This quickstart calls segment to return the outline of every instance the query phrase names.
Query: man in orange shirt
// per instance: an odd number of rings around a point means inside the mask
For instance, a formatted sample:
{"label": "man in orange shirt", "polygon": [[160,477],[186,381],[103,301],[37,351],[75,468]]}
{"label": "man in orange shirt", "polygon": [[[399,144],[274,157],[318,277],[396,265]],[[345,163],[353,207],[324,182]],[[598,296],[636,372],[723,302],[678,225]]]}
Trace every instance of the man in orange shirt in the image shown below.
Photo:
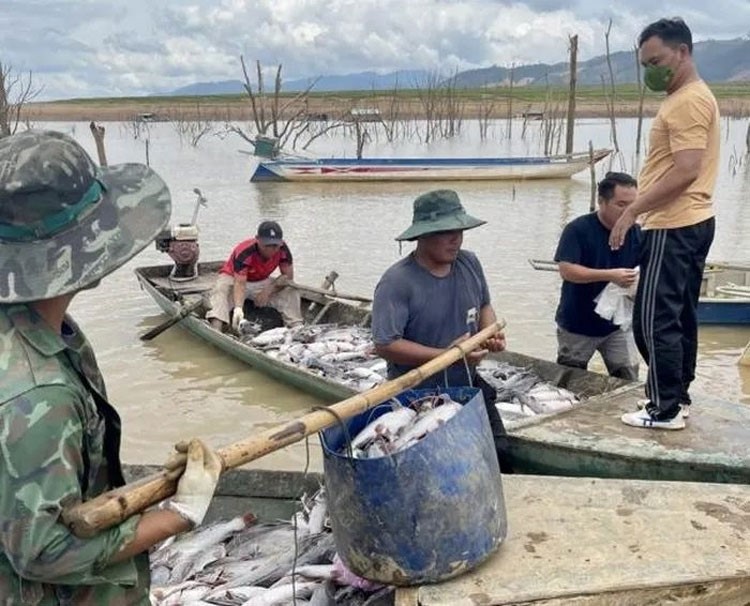
{"label": "man in orange shirt", "polygon": [[[211,308],[206,317],[214,328],[222,329],[230,323],[236,331],[244,317],[243,307],[246,298],[250,298],[257,307],[271,307],[277,309],[281,314],[286,326],[293,326],[302,323],[299,293],[285,284],[294,279],[292,253],[284,241],[281,227],[275,221],[264,221],[258,227],[256,236],[238,244],[222,267],[211,295],[210,302]],[[278,268],[281,275],[274,279],[269,276]]]}
{"label": "man in orange shirt", "polygon": [[705,261],[714,236],[715,225],[712,197],[718,171],[720,144],[720,117],[715,97],[697,72],[692,55],[692,35],[684,21],[678,18],[659,20],[645,28],[639,38],[640,61],[645,67],[644,81],[650,89],[667,93],[651,128],[648,155],[639,177],[640,189],[635,202],[626,209],[611,232],[610,246],[619,250],[629,229],[642,214],[643,243],[640,278],[635,304],[633,325],[637,345],[648,366],[644,409],[622,415],[622,422],[632,426],[653,429],[683,429],[691,401],[687,389],[694,378],[697,352],[697,306]]}

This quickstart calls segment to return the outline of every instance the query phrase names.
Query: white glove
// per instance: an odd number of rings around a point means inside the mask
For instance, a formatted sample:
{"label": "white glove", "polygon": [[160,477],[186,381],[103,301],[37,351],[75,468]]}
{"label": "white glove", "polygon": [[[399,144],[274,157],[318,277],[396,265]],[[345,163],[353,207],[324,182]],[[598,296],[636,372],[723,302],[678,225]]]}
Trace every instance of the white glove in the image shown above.
{"label": "white glove", "polygon": [[238,330],[241,321],[244,320],[244,312],[241,306],[237,306],[233,308],[231,316],[231,321],[232,327],[236,330]]}
{"label": "white glove", "polygon": [[[179,480],[176,493],[172,499],[167,503],[167,507],[175,511],[196,526],[202,523],[213,496],[222,467],[221,461],[218,456],[198,439],[192,439],[187,447],[187,458],[185,470]],[[181,450],[180,445],[176,445],[177,451]]]}

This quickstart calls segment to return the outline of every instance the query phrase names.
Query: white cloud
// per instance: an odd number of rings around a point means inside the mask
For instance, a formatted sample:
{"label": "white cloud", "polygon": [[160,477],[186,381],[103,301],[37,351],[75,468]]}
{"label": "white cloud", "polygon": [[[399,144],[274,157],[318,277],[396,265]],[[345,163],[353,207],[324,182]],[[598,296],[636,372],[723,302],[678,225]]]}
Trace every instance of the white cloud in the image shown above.
{"label": "white cloud", "polygon": [[239,55],[271,65],[283,62],[286,79],[369,70],[383,72],[399,69],[459,69],[516,63],[565,61],[569,34],[579,34],[581,60],[604,52],[604,30],[609,19],[613,19],[612,50],[630,49],[643,25],[660,17],[680,14],[690,23],[696,39],[736,37],[750,33],[750,3],[746,0],[714,0],[707,9],[704,0],[667,0],[657,5],[649,0],[632,0],[626,4],[593,0],[528,0],[522,3],[491,0],[265,0],[129,0],[127,12],[123,3],[115,0],[1,0],[0,29],[3,33],[0,60],[22,70],[32,70],[36,81],[44,85],[46,98],[146,94],[173,89],[196,81],[240,79]]}

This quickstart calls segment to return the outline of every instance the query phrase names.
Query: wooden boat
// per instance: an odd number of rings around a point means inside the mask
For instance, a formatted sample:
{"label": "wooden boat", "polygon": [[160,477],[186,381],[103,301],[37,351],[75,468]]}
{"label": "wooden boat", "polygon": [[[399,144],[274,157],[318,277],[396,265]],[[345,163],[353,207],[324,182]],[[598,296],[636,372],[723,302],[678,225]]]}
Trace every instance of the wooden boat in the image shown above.
{"label": "wooden boat", "polygon": [[[638,399],[643,397],[643,385],[577,369],[512,352],[495,354],[497,359],[533,369],[542,379],[566,388],[586,398],[581,404],[561,413],[506,422],[514,468],[520,472],[556,475],[737,483],[750,484],[750,408],[696,392],[687,430],[665,432],[645,431],[623,425],[619,419],[622,414],[636,409]],[[231,336],[211,328],[199,311],[184,318],[181,325],[199,337],[274,378],[331,402],[352,396],[352,389],[331,379],[271,357]],[[169,279],[170,265],[137,268],[136,274],[142,286],[166,313],[173,317],[185,305],[205,295],[212,285],[221,263],[199,263],[199,276],[195,281],[177,283]],[[311,291],[302,295],[306,319],[347,324],[366,324],[369,319],[369,307],[349,304]],[[308,306],[313,303],[318,307],[311,311]]]}
{"label": "wooden boat", "polygon": [[[506,475],[502,479],[510,534],[494,555],[478,569],[448,581],[434,585],[396,590],[396,603],[402,606],[452,606],[532,604],[551,606],[636,606],[652,604],[745,606],[750,591],[750,540],[750,517],[746,511],[750,502],[750,486]],[[227,472],[220,481],[206,521],[225,519],[251,511],[261,520],[289,519],[297,507],[297,501],[304,492],[311,494],[323,480],[320,475],[297,472],[241,469]],[[155,471],[155,466],[124,466],[129,482]]]}
{"label": "wooden boat", "polygon": [[698,314],[699,324],[733,324],[750,325],[750,266],[737,264],[723,263],[713,263],[706,267],[701,288],[701,296],[699,300]]}
{"label": "wooden boat", "polygon": [[[233,335],[215,330],[203,318],[206,309],[199,306],[197,310],[181,320],[180,324],[194,334],[229,354],[282,382],[292,385],[310,394],[332,402],[346,398],[354,394],[352,389],[328,378],[269,356],[261,350],[241,342]],[[149,293],[163,311],[170,316],[175,316],[181,309],[207,297],[223,262],[211,262],[198,264],[198,277],[194,280],[178,282],[170,279],[171,265],[163,265],[136,268],[135,272],[142,288]],[[511,352],[502,352],[497,358],[521,366],[533,367],[543,378],[588,397],[626,385],[626,381],[577,369],[565,368],[549,362]],[[303,315],[307,323],[336,323],[346,325],[368,325],[370,320],[370,307],[363,303],[356,305],[303,288],[301,292]]]}
{"label": "wooden boat", "polygon": [[[750,324],[750,266],[719,262],[707,263],[704,273],[698,307],[698,324]],[[534,269],[544,271],[557,271],[557,263],[550,260],[528,259]]]}
{"label": "wooden boat", "polygon": [[[485,180],[565,179],[589,167],[592,159],[587,151],[568,155],[533,157],[455,158],[367,158],[363,159],[339,158],[311,159],[285,155],[260,160],[251,178],[253,182],[268,181],[458,181]],[[593,154],[593,164],[610,155],[611,150],[596,150]]]}

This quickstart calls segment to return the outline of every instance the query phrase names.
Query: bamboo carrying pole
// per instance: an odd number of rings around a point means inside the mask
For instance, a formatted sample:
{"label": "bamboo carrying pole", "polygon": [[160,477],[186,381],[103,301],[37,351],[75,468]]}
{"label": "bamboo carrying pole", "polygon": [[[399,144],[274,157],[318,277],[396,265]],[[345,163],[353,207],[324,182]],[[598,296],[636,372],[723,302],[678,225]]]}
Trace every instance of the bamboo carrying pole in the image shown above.
{"label": "bamboo carrying pole", "polygon": [[[254,437],[234,443],[216,451],[222,462],[222,471],[238,467],[329,427],[338,422],[337,418],[348,419],[393,397],[405,390],[413,387],[462,358],[503,329],[505,322],[496,322],[426,363],[395,379],[334,404],[323,410],[314,411],[286,424],[267,430]],[[77,537],[90,537],[175,494],[177,480],[170,479],[165,470],[141,480],[103,494],[91,500],[67,509],[63,511],[63,520]]]}

